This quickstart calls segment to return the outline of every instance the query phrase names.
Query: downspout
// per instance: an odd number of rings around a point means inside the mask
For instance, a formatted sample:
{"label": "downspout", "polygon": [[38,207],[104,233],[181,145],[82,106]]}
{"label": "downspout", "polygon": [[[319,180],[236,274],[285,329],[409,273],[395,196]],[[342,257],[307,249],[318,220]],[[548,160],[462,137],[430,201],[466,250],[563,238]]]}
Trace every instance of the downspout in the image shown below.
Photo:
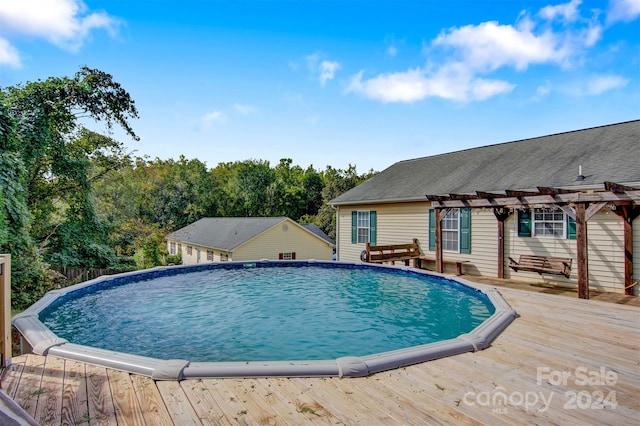
{"label": "downspout", "polygon": [[340,254],[339,250],[340,244],[340,237],[339,228],[340,230],[339,221],[340,214],[339,211],[340,207],[338,206],[332,206],[336,213],[336,261],[340,261]]}

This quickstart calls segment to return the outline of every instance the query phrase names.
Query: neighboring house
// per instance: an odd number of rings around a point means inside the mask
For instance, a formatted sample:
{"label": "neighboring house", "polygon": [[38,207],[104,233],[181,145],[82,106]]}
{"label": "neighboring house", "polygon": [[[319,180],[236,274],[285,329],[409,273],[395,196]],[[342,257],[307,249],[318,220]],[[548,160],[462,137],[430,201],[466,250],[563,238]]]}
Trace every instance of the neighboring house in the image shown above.
{"label": "neighboring house", "polygon": [[331,260],[334,247],[333,241],[314,225],[301,225],[287,217],[262,217],[260,218],[203,218],[166,236],[168,250],[170,254],[181,254],[183,264],[193,264],[217,261],[227,261],[271,259],[289,260],[304,259]]}
{"label": "neighboring house", "polygon": [[[358,186],[330,201],[337,212],[337,259],[341,261],[358,261],[367,242],[379,245],[408,243],[417,237],[422,253],[430,257],[436,250],[436,212],[441,220],[440,259],[465,260],[464,273],[536,281],[544,281],[562,285],[588,285],[591,289],[622,292],[640,277],[640,120],[621,123],[397,162]],[[518,258],[522,254],[569,257],[574,260],[570,278],[531,272],[515,272],[508,267],[508,257]],[[636,285],[625,290],[627,294],[639,292]]]}

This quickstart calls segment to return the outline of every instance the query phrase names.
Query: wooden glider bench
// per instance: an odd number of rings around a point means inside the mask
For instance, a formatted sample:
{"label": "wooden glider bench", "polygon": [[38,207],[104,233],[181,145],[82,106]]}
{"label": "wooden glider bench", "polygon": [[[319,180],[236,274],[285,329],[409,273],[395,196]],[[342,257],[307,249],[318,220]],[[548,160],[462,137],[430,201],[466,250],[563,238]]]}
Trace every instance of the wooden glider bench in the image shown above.
{"label": "wooden glider bench", "polygon": [[545,274],[561,275],[569,278],[571,272],[572,258],[532,255],[520,255],[519,260],[516,262],[513,258],[509,257],[509,267],[516,271],[527,271],[536,272],[540,274],[547,273]]}
{"label": "wooden glider bench", "polygon": [[370,245],[370,243],[366,243],[366,249],[361,252],[361,260],[365,262],[376,263],[382,263],[389,262],[394,265],[396,261],[404,261],[405,266],[409,266],[409,262],[413,259],[413,266],[418,267],[420,252],[417,238],[413,239],[413,243],[406,244],[386,245]]}

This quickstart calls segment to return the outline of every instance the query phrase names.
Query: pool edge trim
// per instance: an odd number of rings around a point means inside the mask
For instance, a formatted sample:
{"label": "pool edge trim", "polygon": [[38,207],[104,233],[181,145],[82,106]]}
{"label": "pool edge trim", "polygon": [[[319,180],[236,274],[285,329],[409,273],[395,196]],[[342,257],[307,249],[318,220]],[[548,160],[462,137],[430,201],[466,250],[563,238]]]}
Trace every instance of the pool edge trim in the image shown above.
{"label": "pool edge trim", "polygon": [[[190,269],[188,266],[162,267],[101,277],[62,289],[50,291],[26,310],[13,318],[12,323],[31,347],[33,353],[40,355],[51,355],[150,377],[156,380],[173,380],[232,377],[363,377],[380,372],[454,355],[488,348],[498,335],[516,318],[517,314],[495,288],[483,288],[475,283],[460,278],[404,266],[377,265],[355,262],[311,261],[291,261],[291,263],[316,265],[326,263],[401,270],[446,278],[485,294],[495,308],[495,312],[470,332],[452,339],[359,357],[349,356],[333,360],[221,362],[191,362],[187,360],[163,359],[147,357],[74,344],[58,337],[39,320],[39,313],[61,297],[71,292],[94,285],[109,279],[166,270],[170,268]],[[248,262],[224,262],[228,264],[241,264],[267,262],[263,260]]]}

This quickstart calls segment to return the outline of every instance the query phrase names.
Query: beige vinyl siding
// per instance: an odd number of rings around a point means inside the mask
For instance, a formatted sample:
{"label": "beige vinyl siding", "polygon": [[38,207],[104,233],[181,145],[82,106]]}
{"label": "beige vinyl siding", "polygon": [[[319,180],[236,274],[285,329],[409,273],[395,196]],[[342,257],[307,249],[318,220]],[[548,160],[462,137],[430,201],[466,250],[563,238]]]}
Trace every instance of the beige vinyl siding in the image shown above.
{"label": "beige vinyl siding", "polygon": [[[505,222],[504,238],[505,246],[505,264],[504,268],[505,274],[505,278],[510,278],[518,280],[536,282],[545,282],[557,284],[570,285],[575,284],[577,268],[575,264],[576,254],[576,240],[563,238],[539,237],[519,237],[517,231],[517,225],[518,215],[515,211]],[[567,279],[562,276],[544,274],[544,276],[534,272],[520,271],[516,272],[508,267],[508,257],[513,257],[517,262],[519,255],[538,255],[564,257],[570,257],[574,259],[574,263],[572,269],[571,277]]]}
{"label": "beige vinyl siding", "polygon": [[[463,272],[475,275],[492,276],[497,276],[497,257],[498,251],[497,228],[497,220],[491,210],[471,209],[471,254],[453,254],[449,257],[456,259],[469,260],[468,264],[463,265]],[[444,259],[449,258],[448,253],[444,252]],[[451,266],[452,271],[455,266]]]}
{"label": "beige vinyl siding", "polygon": [[414,237],[418,239],[422,251],[428,250],[428,203],[402,203],[396,204],[365,205],[350,207],[339,207],[338,212],[338,225],[337,236],[340,240],[339,261],[360,261],[360,253],[365,249],[366,243],[357,244],[351,243],[351,217],[352,211],[376,211],[377,245],[398,244],[412,243]]}
{"label": "beige vinyl siding", "polygon": [[[339,261],[359,261],[361,252],[365,249],[365,244],[352,244],[351,239],[351,211],[369,211],[373,210],[377,212],[377,245],[411,243],[414,237],[418,239],[422,253],[428,256],[433,254],[429,249],[429,213],[430,203],[426,202],[407,203],[368,205],[349,207],[339,207],[338,218],[340,246]],[[471,254],[464,254],[448,252],[444,252],[444,258],[452,260],[470,260],[469,264],[464,265],[463,271],[472,274],[493,276],[497,275],[497,221],[491,211],[472,210],[471,239]],[[455,272],[455,265],[447,264],[445,272]],[[433,262],[425,261],[426,268],[433,269]]]}
{"label": "beige vinyl siding", "polygon": [[[517,237],[517,213],[513,213],[505,222],[505,277],[518,280],[572,286],[577,286],[576,240],[564,238]],[[434,254],[429,251],[428,230],[428,214],[430,202],[348,206],[340,206],[338,210],[338,229],[339,261],[359,261],[366,244],[352,244],[351,239],[351,211],[377,211],[377,245],[409,243],[414,238],[418,238],[423,254]],[[604,209],[588,221],[588,252],[590,289],[622,293],[624,280],[624,243],[622,219],[608,209]],[[491,209],[471,209],[471,254],[444,252],[444,260],[469,260],[463,267],[463,273],[497,277],[498,242],[497,237],[497,221]],[[508,257],[518,258],[522,254],[532,254],[573,258],[572,271],[569,279],[561,276],[520,271],[516,273],[508,267]],[[634,282],[640,275],[640,218],[634,221]],[[445,265],[445,272],[454,273],[455,265]],[[434,269],[433,261],[425,264],[428,269]]]}
{"label": "beige vinyl siding", "polygon": [[[471,254],[443,251],[443,260],[465,260],[470,262],[463,265],[463,273],[476,275],[493,276],[497,276],[497,221],[491,210],[471,209]],[[454,273],[456,268],[454,264],[444,263],[445,273]],[[429,250],[428,241],[421,247],[427,255],[434,257],[436,252]],[[435,269],[434,261],[425,265],[430,269]],[[430,207],[430,204],[428,204],[427,211]]]}
{"label": "beige vinyl siding", "polygon": [[325,260],[332,260],[333,250],[331,245],[303,228],[292,221],[287,220],[279,224],[240,246],[234,251],[234,260],[256,260],[265,259],[278,260],[279,253],[283,253],[296,252],[296,260],[308,259]]}
{"label": "beige vinyl siding", "polygon": [[[232,253],[228,253],[224,251],[203,246],[186,243],[175,240],[168,240],[167,243],[168,251],[170,246],[171,242],[175,242],[176,246],[176,254],[181,254],[182,264],[187,265],[217,261],[228,260],[232,260]],[[207,260],[207,251],[213,251],[214,256],[213,260]],[[187,249],[188,246],[192,247],[192,254],[189,256]],[[200,262],[198,262],[197,255],[198,250],[200,250]],[[228,259],[223,256],[228,254]],[[178,248],[179,244],[181,246],[179,251]]]}
{"label": "beige vinyl siding", "polygon": [[[505,224],[505,277],[526,281],[545,282],[573,286],[577,285],[577,251],[576,240],[563,238],[517,237],[517,214],[512,214]],[[622,292],[624,280],[624,241],[622,219],[608,209],[604,209],[587,222],[589,287],[594,290]],[[565,257],[569,257],[573,259],[571,275],[569,279],[560,276],[520,271],[516,273],[507,266],[509,255],[517,260],[520,254],[533,254]]]}
{"label": "beige vinyl siding", "polygon": [[[591,289],[624,292],[624,225],[622,219],[608,209],[603,209],[600,214],[597,214],[587,222],[588,248],[588,262],[589,284]],[[575,272],[577,272],[577,266],[575,266]]]}

